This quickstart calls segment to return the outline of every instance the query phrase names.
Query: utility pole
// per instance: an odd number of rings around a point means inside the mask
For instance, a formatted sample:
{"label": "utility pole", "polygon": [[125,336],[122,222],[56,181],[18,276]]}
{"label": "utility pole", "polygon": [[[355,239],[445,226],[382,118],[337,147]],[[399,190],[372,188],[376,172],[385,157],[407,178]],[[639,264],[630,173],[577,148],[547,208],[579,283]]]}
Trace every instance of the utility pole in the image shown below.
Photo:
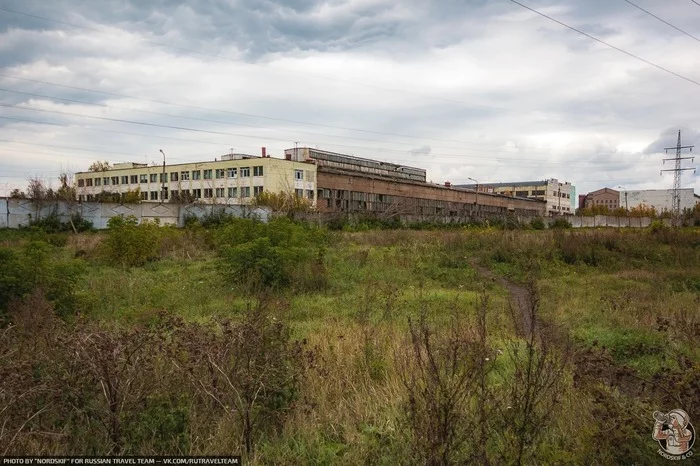
{"label": "utility pole", "polygon": [[298,161],[298,146],[299,142],[295,142],[295,158],[294,156],[295,161]]}
{"label": "utility pole", "polygon": [[695,157],[681,157],[682,149],[688,149],[692,152],[693,145],[687,146],[681,146],[681,132],[679,129],[678,134],[677,146],[675,147],[664,148],[667,154],[669,150],[676,149],[676,154],[675,158],[664,159],[663,162],[665,165],[665,161],[675,161],[675,168],[661,170],[661,173],[670,171],[674,172],[674,182],[672,194],[672,209],[675,226],[680,226],[681,216],[680,204],[681,198],[681,175],[684,170],[696,170],[693,168],[682,168],[681,164],[682,160],[689,159],[693,161]]}

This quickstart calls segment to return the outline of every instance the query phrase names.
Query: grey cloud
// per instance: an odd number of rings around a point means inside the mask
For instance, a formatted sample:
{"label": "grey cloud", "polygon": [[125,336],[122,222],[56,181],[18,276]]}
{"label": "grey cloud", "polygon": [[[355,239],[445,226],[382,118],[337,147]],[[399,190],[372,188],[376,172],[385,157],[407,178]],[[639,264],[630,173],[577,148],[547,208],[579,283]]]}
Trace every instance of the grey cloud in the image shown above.
{"label": "grey cloud", "polygon": [[431,147],[427,145],[411,149],[409,152],[412,155],[429,155],[432,151]]}
{"label": "grey cloud", "polygon": [[[681,130],[681,143],[685,146],[700,143],[700,131],[684,127],[678,128],[669,128],[662,133],[658,138],[646,147],[643,151],[644,154],[650,154],[665,153],[664,148],[675,148],[677,144],[678,138],[678,131]],[[674,149],[668,152],[675,156],[675,149]]]}

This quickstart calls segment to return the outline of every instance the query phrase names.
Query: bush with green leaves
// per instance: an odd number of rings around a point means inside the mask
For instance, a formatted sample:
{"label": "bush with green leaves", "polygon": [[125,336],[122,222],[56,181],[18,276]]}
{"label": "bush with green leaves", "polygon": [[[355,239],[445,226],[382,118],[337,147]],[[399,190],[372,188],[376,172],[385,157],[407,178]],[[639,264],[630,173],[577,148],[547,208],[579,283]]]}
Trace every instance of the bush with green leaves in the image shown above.
{"label": "bush with green leaves", "polygon": [[565,218],[561,217],[554,220],[551,224],[550,222],[549,228],[554,229],[567,229],[572,228],[572,227],[571,223]]}
{"label": "bush with green leaves", "polygon": [[220,267],[222,271],[231,282],[240,284],[251,291],[273,290],[293,286],[298,289],[314,289],[324,286],[326,273],[324,264],[326,237],[325,230],[296,223],[288,218],[278,218],[267,223],[246,219],[233,219],[213,235],[221,257]]}
{"label": "bush with green leaves", "polygon": [[536,217],[532,219],[530,223],[530,227],[535,230],[544,230],[546,226],[543,219],[540,217]]}
{"label": "bush with green leaves", "polygon": [[11,301],[23,298],[36,290],[43,292],[48,300],[59,314],[67,314],[75,311],[76,301],[75,293],[77,282],[85,271],[85,265],[81,260],[61,258],[60,252],[47,243],[40,241],[30,241],[22,248],[10,248],[0,247],[0,321]]}
{"label": "bush with green leaves", "polygon": [[71,217],[69,221],[63,223],[56,213],[53,213],[40,219],[33,220],[30,224],[30,228],[43,231],[48,233],[69,232],[83,232],[93,230],[93,223],[85,219],[78,213],[74,213]]}
{"label": "bush with green leaves", "polygon": [[148,262],[160,258],[163,240],[169,237],[179,236],[180,232],[169,226],[161,226],[157,220],[153,222],[145,221],[139,223],[135,216],[123,216],[109,218],[107,236],[103,244],[105,257],[111,263],[126,267],[143,265]]}

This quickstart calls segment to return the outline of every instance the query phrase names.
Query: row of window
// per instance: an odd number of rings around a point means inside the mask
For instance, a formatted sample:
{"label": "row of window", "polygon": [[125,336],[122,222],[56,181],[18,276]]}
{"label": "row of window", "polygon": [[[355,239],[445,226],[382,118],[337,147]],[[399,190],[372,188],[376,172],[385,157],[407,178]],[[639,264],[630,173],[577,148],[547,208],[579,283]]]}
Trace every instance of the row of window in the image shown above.
{"label": "row of window", "polygon": [[[251,198],[251,187],[245,187],[237,188],[235,187],[219,188],[214,189],[210,188],[186,190],[172,190],[169,195],[168,190],[162,191],[147,191],[141,192],[141,199],[154,201],[161,200],[168,200],[171,195],[174,200],[193,198],[194,199],[229,198]],[[254,186],[252,192],[254,197],[260,194],[264,191],[263,186]],[[97,196],[89,194],[78,197],[83,201],[94,201]]]}
{"label": "row of window", "polygon": [[[128,175],[105,177],[78,179],[78,187],[84,187],[99,186],[136,184],[143,183],[163,183],[168,181],[168,173],[152,173],[150,174]],[[227,169],[218,169],[214,170],[210,169],[175,172],[169,172],[169,181],[184,181],[205,179],[206,180],[212,179],[212,174],[217,179],[231,178],[234,179],[239,177],[239,168],[229,168]],[[263,166],[253,166],[253,176],[264,176]],[[240,177],[249,177],[251,172],[249,167],[240,167]]]}

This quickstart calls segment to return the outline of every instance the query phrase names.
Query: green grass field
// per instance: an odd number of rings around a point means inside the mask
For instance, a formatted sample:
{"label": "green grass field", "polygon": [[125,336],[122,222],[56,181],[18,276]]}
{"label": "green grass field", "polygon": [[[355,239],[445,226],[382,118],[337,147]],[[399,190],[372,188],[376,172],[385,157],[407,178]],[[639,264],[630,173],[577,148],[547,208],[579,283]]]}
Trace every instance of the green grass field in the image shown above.
{"label": "green grass field", "polygon": [[[195,225],[186,230],[124,226],[109,232],[68,235],[0,231],[0,314],[3,318],[0,365],[0,454],[242,454],[247,464],[656,464],[663,460],[652,437],[653,412],[682,408],[700,425],[700,230],[656,230],[506,231],[488,228],[441,231],[375,230],[354,233],[313,230],[284,221],[254,228],[242,221],[206,229]],[[511,305],[508,290],[475,267],[483,266],[520,287],[536,290],[538,331],[531,337],[516,329],[521,310]]]}

